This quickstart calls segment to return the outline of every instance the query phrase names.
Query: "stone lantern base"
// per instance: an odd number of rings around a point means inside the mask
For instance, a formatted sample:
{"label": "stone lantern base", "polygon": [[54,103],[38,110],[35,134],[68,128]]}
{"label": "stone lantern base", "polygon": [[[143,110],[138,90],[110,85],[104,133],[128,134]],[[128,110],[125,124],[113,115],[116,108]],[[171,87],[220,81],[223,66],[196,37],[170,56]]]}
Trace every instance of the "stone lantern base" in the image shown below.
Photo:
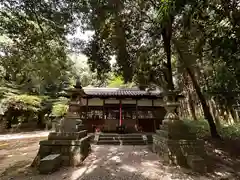
{"label": "stone lantern base", "polygon": [[37,168],[40,173],[44,173],[46,174],[51,173],[57,170],[62,166],[77,166],[81,165],[84,160],[89,154],[91,149],[90,142],[91,136],[87,134],[87,130],[84,130],[84,126],[79,118],[76,113],[68,112],[67,116],[61,120],[60,124],[58,127],[56,132],[51,132],[48,136],[47,140],[40,141],[39,145],[40,145],[39,151],[32,164],[32,166]]}
{"label": "stone lantern base", "polygon": [[175,110],[179,103],[173,102],[167,102],[166,107],[167,113],[160,128],[153,136],[153,151],[163,158],[164,162],[174,165],[179,165],[185,167],[190,167],[195,171],[202,172],[206,172],[206,167],[205,163],[206,155],[204,148],[204,141],[197,139],[195,134],[191,133],[189,129],[181,119],[180,121],[175,111]]}
{"label": "stone lantern base", "polygon": [[[204,141],[202,140],[196,139],[195,134],[189,133],[191,132],[186,131],[187,128],[183,125],[177,124],[179,125],[174,125],[170,127],[165,125],[162,125],[159,130],[156,131],[156,134],[153,135],[153,151],[163,158],[164,162],[166,162],[173,165],[179,165],[184,167],[188,167],[191,166],[191,157],[194,161],[194,157],[200,159],[201,157],[203,162],[206,158],[206,154],[204,150]],[[199,169],[205,171],[205,167],[201,168]]]}

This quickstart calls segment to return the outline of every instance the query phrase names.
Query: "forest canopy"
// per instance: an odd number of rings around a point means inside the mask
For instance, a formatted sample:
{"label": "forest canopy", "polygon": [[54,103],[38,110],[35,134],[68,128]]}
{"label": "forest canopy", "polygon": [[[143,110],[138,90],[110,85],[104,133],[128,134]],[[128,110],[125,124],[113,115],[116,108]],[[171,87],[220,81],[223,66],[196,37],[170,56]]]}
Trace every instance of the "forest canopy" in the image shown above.
{"label": "forest canopy", "polygon": [[[159,87],[165,91],[179,89],[186,98],[181,104],[182,111],[181,117],[198,120],[200,116],[209,121],[212,136],[218,137],[215,124],[219,125],[221,121],[227,122],[238,121],[238,116],[234,105],[238,105],[240,81],[240,2],[236,0],[197,0],[161,0],[157,1],[147,0],[121,0],[117,1],[107,0],[98,1],[94,0],[54,0],[50,1],[42,0],[2,0],[0,4],[0,61],[1,87],[6,88],[15,95],[25,94],[35,96],[48,96],[51,101],[58,98],[57,94],[73,84],[76,76],[80,76],[84,86],[126,86],[133,84],[142,89],[149,87]],[[77,30],[83,32],[92,32],[92,36],[87,41],[75,34]],[[72,56],[79,57],[79,52],[87,55],[87,61],[83,62],[80,57],[73,60]],[[1,99],[11,95],[5,92],[1,94]],[[74,35],[72,39],[66,38],[70,35]],[[113,57],[116,62],[112,64]]]}

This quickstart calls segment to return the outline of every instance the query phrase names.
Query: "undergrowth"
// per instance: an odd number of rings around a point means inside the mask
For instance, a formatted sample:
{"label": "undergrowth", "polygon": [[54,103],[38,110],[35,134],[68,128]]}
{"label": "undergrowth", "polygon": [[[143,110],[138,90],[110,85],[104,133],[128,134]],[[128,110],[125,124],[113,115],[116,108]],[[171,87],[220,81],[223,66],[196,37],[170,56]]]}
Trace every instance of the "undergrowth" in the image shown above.
{"label": "undergrowth", "polygon": [[[184,123],[189,127],[190,131],[191,132],[196,133],[197,137],[200,138],[208,137],[210,136],[210,132],[208,122],[205,120],[200,120],[196,121],[190,120],[184,120]],[[236,123],[232,125],[222,125],[219,129],[218,127],[218,132],[221,137],[225,139],[236,139],[240,138],[240,123]]]}

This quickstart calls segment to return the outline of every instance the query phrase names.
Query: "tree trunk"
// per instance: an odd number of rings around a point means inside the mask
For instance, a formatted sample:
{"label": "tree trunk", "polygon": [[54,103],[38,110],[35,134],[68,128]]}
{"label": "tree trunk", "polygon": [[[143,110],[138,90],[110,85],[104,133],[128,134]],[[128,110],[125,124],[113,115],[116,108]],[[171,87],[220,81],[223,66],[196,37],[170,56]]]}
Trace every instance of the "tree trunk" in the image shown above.
{"label": "tree trunk", "polygon": [[214,138],[215,138],[219,139],[220,137],[217,131],[216,124],[215,126],[214,120],[210,112],[210,110],[205,98],[202,93],[200,88],[196,80],[194,75],[189,67],[186,67],[186,69],[192,81],[194,87],[201,103],[203,110],[205,119],[207,119],[210,127],[211,136]]}
{"label": "tree trunk", "polygon": [[172,73],[171,56],[171,46],[172,30],[172,24],[173,18],[171,18],[168,23],[163,29],[161,34],[162,34],[163,39],[164,49],[165,52],[167,57],[167,61],[166,66],[167,70],[168,90],[174,90],[173,77]]}
{"label": "tree trunk", "polygon": [[209,101],[210,109],[212,113],[215,123],[217,127],[221,127],[221,122],[220,124],[219,116],[217,110],[216,105],[214,100],[210,99]]}
{"label": "tree trunk", "polygon": [[[185,63],[184,54],[183,55],[180,48],[184,49],[185,47],[186,48],[186,44],[178,44],[178,42],[174,40],[173,40],[175,44],[176,49],[179,56],[179,58],[184,66],[191,79],[193,86],[196,91],[196,95],[197,94],[202,106],[203,111],[205,119],[208,121],[210,128],[211,135],[213,138],[220,139],[220,137],[217,131],[216,124],[215,126],[214,120],[210,111],[210,109],[204,96],[201,91],[200,86],[199,86],[197,81],[193,73],[186,62]],[[185,48],[186,51],[187,53],[187,51]]]}
{"label": "tree trunk", "polygon": [[188,95],[188,101],[189,107],[192,117],[196,122],[197,120],[197,118],[194,105],[193,106],[193,101],[192,97],[190,93],[190,91],[189,89],[187,93]]}

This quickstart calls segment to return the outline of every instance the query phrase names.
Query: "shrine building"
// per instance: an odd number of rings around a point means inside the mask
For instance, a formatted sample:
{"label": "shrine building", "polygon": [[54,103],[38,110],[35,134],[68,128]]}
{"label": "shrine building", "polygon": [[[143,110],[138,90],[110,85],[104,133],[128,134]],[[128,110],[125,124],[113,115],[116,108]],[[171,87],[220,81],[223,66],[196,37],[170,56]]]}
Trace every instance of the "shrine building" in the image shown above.
{"label": "shrine building", "polygon": [[107,132],[116,132],[116,126],[123,125],[125,126],[128,132],[134,132],[136,128],[136,124],[144,132],[153,132],[158,129],[161,122],[164,118],[166,112],[163,106],[163,97],[160,92],[152,91],[147,91],[136,89],[108,88],[82,88],[81,86],[77,87],[73,88],[75,89],[68,90],[71,100],[69,106],[69,111],[78,112],[78,113],[86,128],[89,132],[93,132],[95,127],[101,128],[102,131]]}

